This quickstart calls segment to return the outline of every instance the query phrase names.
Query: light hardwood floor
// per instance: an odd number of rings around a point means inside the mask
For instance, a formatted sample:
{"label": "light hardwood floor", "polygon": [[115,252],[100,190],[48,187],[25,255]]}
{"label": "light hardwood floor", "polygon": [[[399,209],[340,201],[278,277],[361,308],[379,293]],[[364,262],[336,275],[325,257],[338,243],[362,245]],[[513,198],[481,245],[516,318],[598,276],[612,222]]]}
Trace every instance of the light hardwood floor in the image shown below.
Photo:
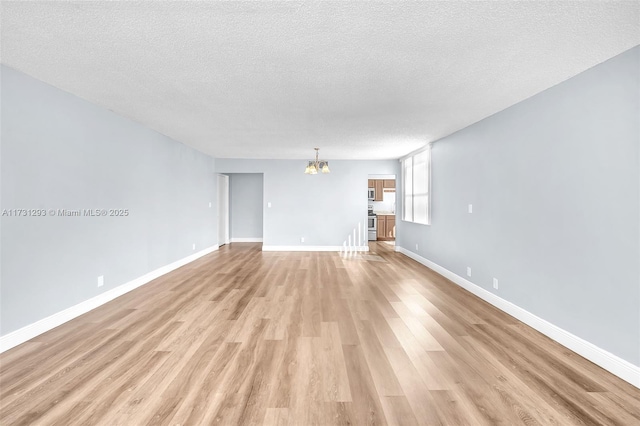
{"label": "light hardwood floor", "polygon": [[640,391],[470,294],[382,243],[372,243],[370,255],[342,256],[336,253],[262,253],[258,244],[236,243],[225,247],[5,353],[0,356],[0,425],[137,425],[154,424],[191,425],[280,424],[519,425],[640,425]]}

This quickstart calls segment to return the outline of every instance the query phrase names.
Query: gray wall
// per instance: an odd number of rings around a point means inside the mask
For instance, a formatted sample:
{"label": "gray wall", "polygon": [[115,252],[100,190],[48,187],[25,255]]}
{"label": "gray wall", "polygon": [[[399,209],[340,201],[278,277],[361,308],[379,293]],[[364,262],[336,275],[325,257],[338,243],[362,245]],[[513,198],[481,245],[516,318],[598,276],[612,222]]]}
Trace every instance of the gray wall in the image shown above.
{"label": "gray wall", "polygon": [[[1,217],[2,272],[0,331],[3,335],[67,308],[170,263],[217,244],[216,193],[212,158],[131,121],[12,69],[2,66],[2,122],[1,183],[2,209],[82,209],[103,208],[129,209],[129,217]],[[97,275],[104,275],[104,287],[97,288]]]}
{"label": "gray wall", "polygon": [[[399,164],[397,160],[379,161],[330,161],[331,174],[305,175],[304,170],[306,164],[305,160],[268,160],[216,159],[216,170],[222,173],[264,173],[264,226],[263,245],[268,246],[341,246],[345,240],[360,225],[366,228],[367,201],[366,192],[368,175],[373,173],[384,174],[398,174]],[[272,202],[272,208],[267,207],[268,202]],[[305,237],[305,242],[301,243],[301,237]]]}
{"label": "gray wall", "polygon": [[229,214],[230,220],[230,238],[263,238],[263,175],[259,173],[234,173],[229,175],[229,200],[230,210]]}
{"label": "gray wall", "polygon": [[[636,47],[567,81],[435,143],[432,150],[432,226],[425,226],[402,222],[398,227],[397,244],[466,278],[466,266],[472,267],[472,282],[556,325],[636,365],[640,365],[640,122],[639,92],[640,48]],[[492,290],[492,276],[499,279],[499,290]],[[473,214],[467,214],[467,204],[473,204]]]}

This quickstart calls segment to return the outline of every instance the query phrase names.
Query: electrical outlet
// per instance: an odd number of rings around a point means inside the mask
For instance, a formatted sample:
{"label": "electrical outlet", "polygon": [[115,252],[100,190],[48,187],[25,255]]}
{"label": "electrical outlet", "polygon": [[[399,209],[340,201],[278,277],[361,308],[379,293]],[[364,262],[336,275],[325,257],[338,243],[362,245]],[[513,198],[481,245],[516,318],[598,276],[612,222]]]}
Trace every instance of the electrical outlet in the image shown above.
{"label": "electrical outlet", "polygon": [[271,208],[272,207],[272,203],[270,202],[268,202],[267,205],[268,208]]}
{"label": "electrical outlet", "polygon": [[212,202],[209,202],[208,205],[210,209],[212,206]]}
{"label": "electrical outlet", "polygon": [[192,248],[192,250],[195,250],[196,249],[196,245],[197,244],[193,243]]}
{"label": "electrical outlet", "polygon": [[493,279],[493,287],[494,289],[498,289],[499,287],[498,279],[494,278]]}
{"label": "electrical outlet", "polygon": [[416,246],[416,250],[419,250],[419,247],[417,243]]}
{"label": "electrical outlet", "polygon": [[472,272],[471,267],[467,267],[467,276],[471,277],[472,276]]}
{"label": "electrical outlet", "polygon": [[300,237],[302,238],[300,239],[303,244],[304,242],[304,237]]}
{"label": "electrical outlet", "polygon": [[102,275],[100,276],[98,276],[97,281],[97,287],[99,287],[103,286],[104,282],[104,276]]}
{"label": "electrical outlet", "polygon": [[473,213],[473,206],[474,205],[470,204],[468,206],[468,213]]}

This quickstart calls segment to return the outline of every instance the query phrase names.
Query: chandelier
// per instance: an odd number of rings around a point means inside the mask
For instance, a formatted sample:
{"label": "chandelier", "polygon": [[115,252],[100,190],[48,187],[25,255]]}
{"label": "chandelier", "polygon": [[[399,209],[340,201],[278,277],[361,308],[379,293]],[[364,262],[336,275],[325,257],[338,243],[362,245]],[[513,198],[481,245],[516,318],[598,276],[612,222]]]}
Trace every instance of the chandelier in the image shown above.
{"label": "chandelier", "polygon": [[305,170],[305,174],[310,174],[315,175],[320,171],[323,173],[330,173],[329,167],[328,165],[328,161],[324,160],[319,160],[319,148],[314,148],[316,152],[315,161],[309,161],[307,166]]}

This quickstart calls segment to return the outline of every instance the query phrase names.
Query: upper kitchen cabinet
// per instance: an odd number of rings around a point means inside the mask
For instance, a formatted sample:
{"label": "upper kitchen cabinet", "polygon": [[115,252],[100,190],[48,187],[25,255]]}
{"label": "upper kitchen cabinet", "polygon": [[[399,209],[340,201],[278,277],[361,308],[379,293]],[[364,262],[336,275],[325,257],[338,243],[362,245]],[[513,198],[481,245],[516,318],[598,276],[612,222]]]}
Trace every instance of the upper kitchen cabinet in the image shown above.
{"label": "upper kitchen cabinet", "polygon": [[384,201],[384,192],[395,192],[395,179],[368,179],[368,188],[374,190],[373,198],[369,201]]}
{"label": "upper kitchen cabinet", "polygon": [[383,191],[384,185],[383,180],[374,180],[375,185],[374,188],[375,188],[374,201],[383,201]]}

